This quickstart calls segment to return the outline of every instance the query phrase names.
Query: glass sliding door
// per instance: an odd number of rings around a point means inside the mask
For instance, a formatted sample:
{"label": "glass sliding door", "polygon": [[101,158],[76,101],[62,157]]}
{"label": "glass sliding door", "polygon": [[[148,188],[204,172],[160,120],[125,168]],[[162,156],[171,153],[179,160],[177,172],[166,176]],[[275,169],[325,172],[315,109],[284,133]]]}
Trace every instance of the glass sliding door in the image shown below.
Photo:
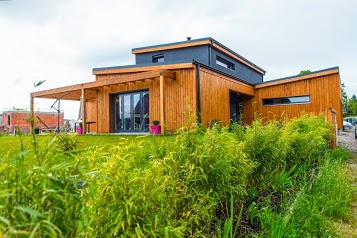
{"label": "glass sliding door", "polygon": [[114,95],[114,119],[114,132],[149,132],[149,91],[141,91],[137,92],[126,93]]}

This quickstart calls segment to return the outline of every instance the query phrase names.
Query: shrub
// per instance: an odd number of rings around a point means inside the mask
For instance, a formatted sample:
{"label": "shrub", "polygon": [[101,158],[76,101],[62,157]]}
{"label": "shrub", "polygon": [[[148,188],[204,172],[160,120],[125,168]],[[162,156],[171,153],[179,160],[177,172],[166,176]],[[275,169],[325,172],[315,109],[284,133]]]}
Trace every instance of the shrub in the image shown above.
{"label": "shrub", "polygon": [[[128,236],[147,234],[159,237],[166,236],[205,236],[213,229],[210,224],[216,224],[215,213],[223,204],[225,200],[229,202],[230,192],[238,198],[244,197],[248,175],[255,165],[246,158],[244,152],[244,144],[235,140],[233,135],[225,130],[219,131],[214,128],[208,130],[203,134],[194,134],[190,131],[183,131],[173,143],[164,140],[160,146],[160,153],[155,153],[150,156],[150,161],[143,170],[141,166],[136,166],[137,157],[145,158],[140,155],[140,143],[134,143],[126,144],[122,142],[112,152],[109,158],[99,170],[98,175],[92,178],[87,189],[89,194],[85,213],[88,214],[88,222],[82,232],[83,236],[101,236],[105,235]],[[155,143],[154,148],[158,148]],[[242,202],[242,198],[237,200]]]}
{"label": "shrub", "polygon": [[80,211],[83,204],[80,198],[75,182],[71,176],[80,174],[75,165],[74,161],[65,161],[65,158],[49,154],[39,167],[34,163],[24,163],[23,158],[27,158],[19,155],[15,158],[3,158],[2,161],[0,191],[0,230],[5,237],[15,237],[21,234],[34,237],[62,237],[75,236],[80,218]]}

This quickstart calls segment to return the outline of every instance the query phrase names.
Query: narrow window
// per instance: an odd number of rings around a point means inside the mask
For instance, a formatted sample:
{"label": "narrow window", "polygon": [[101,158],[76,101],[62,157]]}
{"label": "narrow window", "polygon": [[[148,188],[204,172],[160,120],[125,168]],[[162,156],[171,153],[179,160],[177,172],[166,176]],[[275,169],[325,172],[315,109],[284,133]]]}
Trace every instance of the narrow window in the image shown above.
{"label": "narrow window", "polygon": [[156,55],[152,56],[152,61],[153,63],[157,63],[164,62],[164,55],[162,54],[158,54],[160,55]]}
{"label": "narrow window", "polygon": [[271,98],[263,99],[263,105],[265,106],[280,105],[299,104],[305,104],[310,103],[310,96],[297,96],[293,97],[287,97],[275,98]]}
{"label": "narrow window", "polygon": [[8,124],[10,127],[10,115],[8,115]]}
{"label": "narrow window", "polygon": [[235,69],[235,65],[231,62],[220,57],[221,56],[216,56],[216,64],[217,64],[228,69],[230,69],[234,71]]}

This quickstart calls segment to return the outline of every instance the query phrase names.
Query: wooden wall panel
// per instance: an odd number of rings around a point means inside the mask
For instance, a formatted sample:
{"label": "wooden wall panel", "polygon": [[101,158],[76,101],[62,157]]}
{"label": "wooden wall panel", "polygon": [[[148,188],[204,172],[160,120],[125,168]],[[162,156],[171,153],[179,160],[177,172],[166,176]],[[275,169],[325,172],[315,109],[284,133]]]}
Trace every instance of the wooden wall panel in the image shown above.
{"label": "wooden wall panel", "polygon": [[[194,69],[190,69],[185,69],[173,70],[176,74],[176,79],[165,78],[164,82],[165,118],[165,122],[160,122],[170,131],[174,131],[184,125],[188,116],[186,112],[186,106],[191,106],[191,113],[196,113],[196,92],[194,92],[196,80],[195,79]],[[160,120],[160,106],[159,99],[160,93],[159,76],[158,78],[126,83],[117,85],[107,86],[99,88],[97,94],[96,111],[90,111],[88,117],[90,118],[94,118],[93,114],[97,114],[97,119],[96,124],[98,133],[112,133],[111,125],[112,123],[111,114],[111,94],[134,91],[147,90],[149,91],[150,117],[149,119],[150,123],[154,120]],[[111,75],[97,75],[97,80],[102,80],[109,77],[109,78],[120,77],[127,74],[115,74]]]}
{"label": "wooden wall panel", "polygon": [[[262,117],[266,120],[274,118],[281,119],[283,115],[289,118],[298,117],[300,116],[302,112],[308,112],[315,115],[324,114],[326,117],[326,110],[332,108],[337,111],[337,124],[338,128],[342,128],[342,106],[341,101],[340,80],[338,72],[332,74],[288,83],[255,89],[255,96],[251,103],[256,105],[251,110],[260,112]],[[303,95],[310,95],[310,104],[304,104],[283,105],[269,106],[263,106],[262,100],[265,98],[275,98],[282,97],[301,96]]]}
{"label": "wooden wall panel", "polygon": [[[245,96],[241,97],[244,100],[243,105],[243,114],[247,113],[248,114],[252,113],[249,107],[245,108],[245,101],[249,101],[253,97],[254,93],[253,86],[246,84],[223,75],[217,73],[208,69],[202,68],[200,72],[201,78],[201,85],[200,83],[201,91],[201,106],[202,122],[205,126],[209,125],[210,121],[214,119],[220,119],[224,125],[228,124],[230,119],[229,104],[229,92],[233,91]],[[242,119],[245,120],[244,114]]]}
{"label": "wooden wall panel", "polygon": [[196,96],[195,87],[196,83],[195,70],[191,69],[176,70],[176,80],[166,79],[164,89],[165,93],[164,97],[165,105],[165,119],[166,117],[165,125],[167,126],[168,132],[173,132],[177,129],[185,125],[187,119],[191,117],[195,117],[197,108],[196,105]]}
{"label": "wooden wall panel", "polygon": [[96,75],[96,81],[101,81],[109,79],[121,77],[130,75],[135,74],[137,73],[134,72],[132,73],[120,73],[110,74],[106,74]]}
{"label": "wooden wall panel", "polygon": [[[97,122],[97,103],[95,99],[91,99],[86,101],[86,113],[87,111],[86,117],[86,121],[89,122]],[[89,124],[90,133],[91,132],[96,132],[97,130],[97,125],[96,123],[94,124]],[[88,130],[87,131],[88,133]]]}

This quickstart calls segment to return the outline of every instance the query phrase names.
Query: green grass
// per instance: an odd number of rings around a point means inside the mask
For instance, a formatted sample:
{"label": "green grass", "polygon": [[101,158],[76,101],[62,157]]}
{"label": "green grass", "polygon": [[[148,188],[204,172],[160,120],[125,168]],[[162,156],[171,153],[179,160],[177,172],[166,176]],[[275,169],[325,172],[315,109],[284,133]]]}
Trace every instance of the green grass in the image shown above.
{"label": "green grass", "polygon": [[[78,149],[83,149],[88,148],[93,146],[102,147],[105,149],[109,149],[114,145],[118,145],[119,142],[124,139],[130,141],[144,141],[147,143],[161,143],[162,140],[174,140],[174,136],[157,136],[145,135],[147,136],[123,135],[75,135],[74,138],[78,143]],[[12,136],[2,135],[0,138],[0,157],[8,154],[13,155],[19,152],[21,148],[20,140],[20,136]],[[33,156],[34,155],[33,146],[33,139],[32,135],[23,135],[24,149],[29,151],[29,154]],[[50,142],[56,135],[37,135],[36,139],[39,145],[44,145]]]}

